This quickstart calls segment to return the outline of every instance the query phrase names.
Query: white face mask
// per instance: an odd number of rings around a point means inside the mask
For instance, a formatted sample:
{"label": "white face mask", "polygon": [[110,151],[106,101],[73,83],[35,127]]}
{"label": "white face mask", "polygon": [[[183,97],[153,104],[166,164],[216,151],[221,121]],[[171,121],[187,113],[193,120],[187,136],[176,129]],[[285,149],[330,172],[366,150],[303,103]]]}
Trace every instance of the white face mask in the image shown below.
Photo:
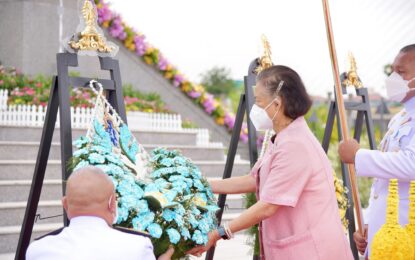
{"label": "white face mask", "polygon": [[277,114],[278,114],[279,110],[275,113],[272,119],[267,115],[266,110],[273,103],[275,99],[263,109],[258,106],[254,104],[250,112],[250,119],[257,131],[258,130],[265,130],[272,129],[273,127],[273,121]]}
{"label": "white face mask", "polygon": [[385,83],[387,91],[387,96],[388,96],[390,100],[397,102],[401,102],[409,91],[410,89],[408,85],[411,81],[415,80],[415,77],[410,80],[404,80],[398,73],[394,72],[385,80]]}
{"label": "white face mask", "polygon": [[[118,205],[115,205],[115,214],[112,224],[116,224],[118,219]],[[111,208],[111,204],[113,196],[112,194],[109,200],[108,205],[109,209]]]}

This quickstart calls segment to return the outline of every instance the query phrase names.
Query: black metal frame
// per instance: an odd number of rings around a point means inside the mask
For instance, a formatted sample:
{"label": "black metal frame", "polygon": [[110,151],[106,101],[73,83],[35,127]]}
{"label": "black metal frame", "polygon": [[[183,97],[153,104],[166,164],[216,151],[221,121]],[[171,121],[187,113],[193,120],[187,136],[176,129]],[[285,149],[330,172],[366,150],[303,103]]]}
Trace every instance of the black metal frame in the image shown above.
{"label": "black metal frame", "polygon": [[[241,94],[236,116],[234,127],[232,131],[231,139],[230,143],[223,175],[223,179],[230,178],[232,174],[233,165],[240,137],[244,116],[247,115],[248,139],[249,154],[251,167],[254,165],[258,158],[258,154],[256,142],[256,131],[249,117],[249,113],[254,103],[255,103],[253,91],[253,87],[256,83],[256,75],[255,70],[259,65],[259,59],[257,58],[251,62],[248,72],[248,75],[244,77],[245,89],[245,94]],[[218,205],[220,209],[217,213],[218,224],[220,225],[226,202],[226,194],[220,194],[218,200]],[[215,252],[215,247],[213,247],[206,253],[206,260],[212,260]],[[258,259],[255,255],[253,258]]]}
{"label": "black metal frame", "polygon": [[[345,101],[345,109],[348,111],[357,111],[357,115],[356,117],[353,138],[359,141],[363,130],[364,118],[370,146],[370,149],[375,150],[376,148],[376,144],[374,136],[374,127],[372,118],[368,92],[367,88],[358,88],[356,91],[356,95],[361,97],[361,102],[351,101]],[[322,143],[323,148],[327,154],[328,151],[331,137],[333,130],[335,118],[339,119],[339,112],[336,100],[329,103],[329,111],[326,123],[326,126]],[[349,225],[348,229],[350,246],[355,259],[358,260],[359,258],[358,252],[353,237],[353,233],[356,231],[354,213],[354,206],[352,194],[349,191],[348,198],[350,206],[346,212],[346,218],[348,219]],[[343,183],[347,188],[351,192],[351,185],[348,176],[347,164],[341,163],[342,175]],[[340,129],[340,123],[338,119],[337,121],[338,137],[340,142],[343,138]],[[345,80],[345,72],[341,76],[341,81]],[[347,94],[345,86],[343,87],[343,94]]]}
{"label": "black metal frame", "polygon": [[[69,88],[76,86],[88,87],[88,83],[93,78],[77,77],[70,77],[68,73],[68,67],[78,67],[78,58],[77,54],[71,53],[57,53],[57,69],[58,75],[53,77],[43,130],[30,191],[18,244],[16,252],[15,259],[25,259],[26,251],[29,245],[44,179],[58,111],[59,107],[60,121],[61,164],[62,170],[62,191],[65,196],[65,187],[66,181],[71,173],[66,166],[67,162],[72,156],[72,133],[70,113],[70,105]],[[127,123],[122,91],[122,85],[118,61],[109,57],[99,57],[101,69],[109,71],[111,79],[96,79],[108,93],[107,98],[110,103],[117,111],[124,122]],[[64,225],[67,226],[69,222],[64,212]]]}

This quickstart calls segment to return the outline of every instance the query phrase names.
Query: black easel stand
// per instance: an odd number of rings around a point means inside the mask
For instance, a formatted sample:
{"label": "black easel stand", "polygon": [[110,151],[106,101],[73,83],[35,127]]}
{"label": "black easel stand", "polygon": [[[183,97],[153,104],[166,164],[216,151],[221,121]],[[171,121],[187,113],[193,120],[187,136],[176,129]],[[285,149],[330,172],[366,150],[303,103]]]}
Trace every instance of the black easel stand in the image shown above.
{"label": "black easel stand", "polygon": [[[42,188],[56,121],[59,107],[60,115],[60,132],[61,154],[62,180],[62,186],[63,196],[65,193],[65,189],[66,181],[71,173],[67,169],[66,165],[68,161],[72,156],[72,135],[70,111],[70,99],[69,92],[70,88],[75,86],[88,87],[88,83],[93,78],[77,77],[69,77],[68,72],[68,67],[78,67],[78,58],[77,54],[69,53],[57,53],[57,69],[58,75],[53,77],[52,83],[41,140],[27,205],[17,248],[15,258],[18,260],[25,259],[25,254],[30,242],[36,213]],[[121,79],[118,60],[107,57],[103,58],[99,56],[100,65],[102,70],[107,70],[110,72],[111,80],[105,79],[95,79],[100,82],[107,93],[107,99],[116,110],[124,122],[127,123],[125,108],[123,99]],[[68,226],[68,219],[64,212],[64,225]]]}
{"label": "black easel stand", "polygon": [[[236,116],[236,120],[233,129],[223,176],[223,179],[230,178],[232,174],[233,165],[240,137],[244,116],[247,115],[248,135],[249,154],[251,167],[254,165],[258,158],[258,153],[256,143],[256,130],[249,118],[249,113],[254,103],[253,87],[256,83],[256,75],[255,70],[259,65],[258,59],[254,59],[251,63],[248,71],[248,75],[244,77],[245,87],[245,94],[241,94]],[[221,222],[226,200],[226,194],[220,194],[218,200],[218,205],[220,209],[217,214],[218,222],[219,226]],[[215,247],[213,247],[206,253],[206,260],[212,260],[215,252]],[[253,259],[258,259],[255,255]]]}
{"label": "black easel stand", "polygon": [[[374,129],[369,100],[369,97],[367,88],[360,88],[356,89],[356,96],[361,97],[361,102],[351,101],[345,101],[345,105],[346,111],[357,111],[357,114],[355,122],[353,138],[359,141],[362,133],[364,120],[365,119],[366,126],[370,147],[370,149],[375,150],[376,146],[374,135]],[[333,131],[334,121],[336,117],[339,118],[339,111],[336,101],[330,101],[328,117],[326,122],[326,126],[322,143],[323,148],[327,154],[329,148],[330,140]],[[346,212],[346,216],[348,220],[349,224],[348,228],[350,245],[355,259],[359,260],[358,252],[353,238],[353,234],[356,230],[355,224],[353,198],[350,191],[347,196],[350,203],[350,206]],[[347,189],[351,191],[351,187],[346,164],[341,163],[342,175],[343,182]],[[340,129],[340,124],[338,119],[337,121],[337,125],[339,141],[343,139]],[[341,83],[345,78],[345,72],[341,76]],[[343,86],[343,94],[347,94],[345,86]]]}

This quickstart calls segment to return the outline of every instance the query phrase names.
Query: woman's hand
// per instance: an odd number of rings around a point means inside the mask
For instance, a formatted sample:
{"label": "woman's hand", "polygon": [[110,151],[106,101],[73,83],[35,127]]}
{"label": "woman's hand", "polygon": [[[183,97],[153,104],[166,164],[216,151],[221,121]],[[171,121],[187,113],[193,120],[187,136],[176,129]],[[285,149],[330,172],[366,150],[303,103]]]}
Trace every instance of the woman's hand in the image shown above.
{"label": "woman's hand", "polygon": [[216,246],[217,241],[221,238],[218,233],[217,230],[212,230],[208,235],[208,242],[203,246],[199,246],[192,249],[185,253],[190,254],[199,257],[205,252],[209,250],[212,246]]}
{"label": "woman's hand", "polygon": [[173,246],[169,246],[168,250],[166,252],[159,256],[157,260],[170,260],[172,256],[174,253],[174,248]]}

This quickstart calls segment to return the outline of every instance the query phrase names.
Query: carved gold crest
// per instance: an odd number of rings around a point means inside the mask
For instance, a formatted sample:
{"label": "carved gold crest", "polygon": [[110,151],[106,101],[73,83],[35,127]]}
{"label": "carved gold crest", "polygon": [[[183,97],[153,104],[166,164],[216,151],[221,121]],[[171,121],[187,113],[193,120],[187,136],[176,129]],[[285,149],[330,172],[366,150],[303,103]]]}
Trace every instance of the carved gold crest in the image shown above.
{"label": "carved gold crest", "polygon": [[259,59],[259,65],[256,69],[255,72],[258,74],[263,70],[272,66],[273,65],[271,55],[272,55],[270,43],[269,42],[265,35],[262,35],[261,37],[263,48],[263,53],[261,57]]}
{"label": "carved gold crest", "polygon": [[85,24],[85,28],[78,34],[78,39],[69,41],[69,45],[73,50],[90,51],[95,51],[103,53],[111,53],[114,49],[114,47],[108,45],[104,38],[98,31],[96,27],[97,23],[97,12],[90,0],[85,0],[82,9],[82,16]]}
{"label": "carved gold crest", "polygon": [[344,86],[354,86],[355,88],[359,88],[363,87],[363,85],[361,81],[360,82],[359,77],[357,73],[357,67],[355,59],[352,53],[350,51],[349,56],[349,63],[350,65],[349,70],[346,74],[346,79],[342,82]]}

